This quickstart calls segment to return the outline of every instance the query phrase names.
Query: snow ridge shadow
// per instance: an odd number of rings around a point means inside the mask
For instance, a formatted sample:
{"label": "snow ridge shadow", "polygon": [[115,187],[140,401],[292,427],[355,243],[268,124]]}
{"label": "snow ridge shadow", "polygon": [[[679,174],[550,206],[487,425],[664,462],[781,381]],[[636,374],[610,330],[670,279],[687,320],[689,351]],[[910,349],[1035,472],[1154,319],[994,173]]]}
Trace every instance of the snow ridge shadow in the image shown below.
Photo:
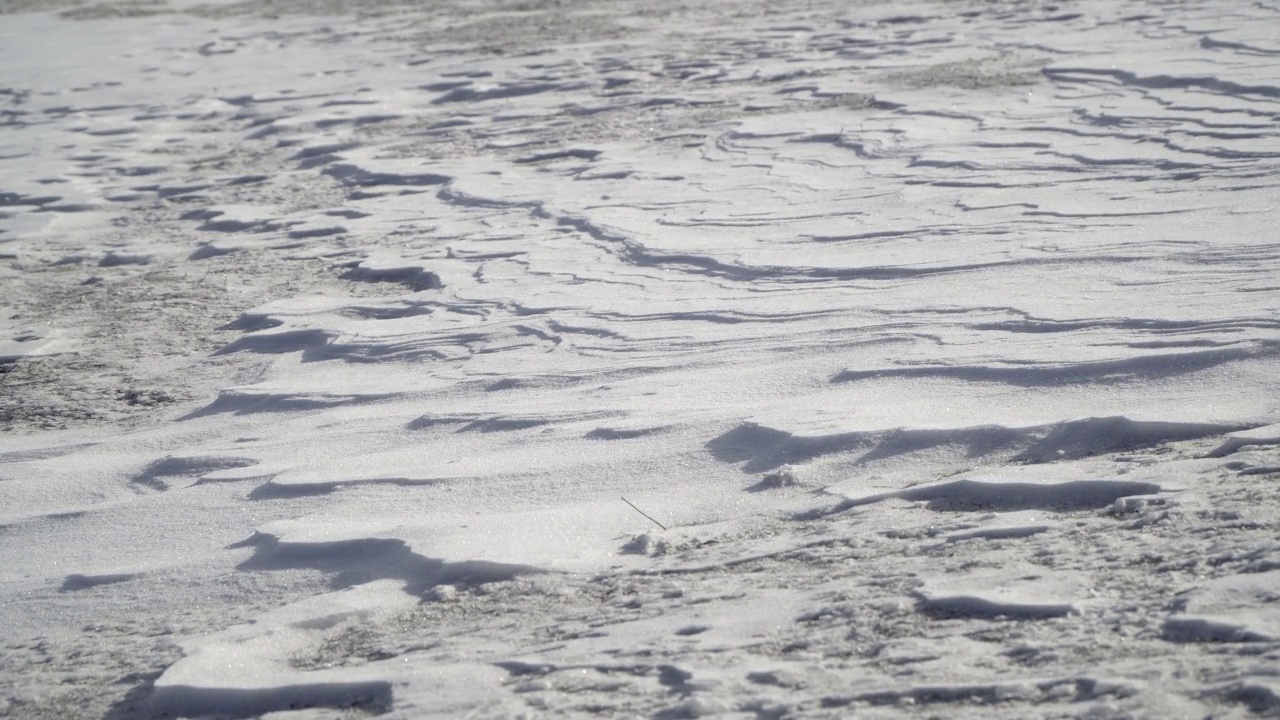
{"label": "snow ridge shadow", "polygon": [[1115,383],[1180,376],[1210,369],[1230,362],[1274,356],[1280,351],[1280,343],[1261,342],[1251,346],[1176,353],[1163,353],[1111,360],[1061,364],[992,366],[984,365],[897,367],[863,370],[844,370],[831,377],[833,384],[888,377],[917,378],[949,378],[974,382],[988,382],[1030,387],[1046,387],[1086,383]]}
{"label": "snow ridge shadow", "polygon": [[1048,425],[1017,428],[1000,425],[931,429],[900,428],[880,431],[859,431],[818,435],[800,435],[748,421],[707,442],[704,447],[718,460],[728,463],[743,463],[742,470],[747,473],[765,472],[781,466],[839,453],[860,452],[859,464],[941,447],[961,447],[968,458],[984,457],[1003,452],[1010,453],[1010,462],[1039,463],[1074,459],[1116,450],[1156,446],[1167,442],[1196,439],[1244,429],[1239,425],[1132,420],[1122,416],[1079,419]]}
{"label": "snow ridge shadow", "polygon": [[393,696],[391,683],[384,681],[368,681],[344,683],[326,683],[258,688],[210,688],[179,685],[163,686],[152,690],[148,704],[161,717],[184,717],[254,718],[267,713],[319,707],[360,710],[370,714],[382,714],[392,707]]}
{"label": "snow ridge shadow", "polygon": [[331,576],[330,585],[336,590],[384,579],[405,581],[407,593],[421,595],[439,584],[473,586],[510,580],[521,575],[542,573],[541,569],[526,565],[479,561],[448,562],[414,553],[402,540],[389,538],[367,538],[322,542],[286,542],[269,533],[256,532],[245,540],[229,545],[228,549],[253,547],[253,555],[236,567],[243,571],[286,571],[300,569],[316,570]]}
{"label": "snow ridge shadow", "polygon": [[963,479],[944,483],[922,486],[859,498],[846,499],[832,507],[811,511],[798,516],[802,519],[814,519],[891,499],[925,502],[928,509],[939,512],[976,511],[995,512],[1011,512],[1025,510],[1042,510],[1054,512],[1070,512],[1101,509],[1112,505],[1121,498],[1162,493],[1161,485],[1145,482],[1108,480],[1084,480],[1045,484],[1018,482],[983,481]]}

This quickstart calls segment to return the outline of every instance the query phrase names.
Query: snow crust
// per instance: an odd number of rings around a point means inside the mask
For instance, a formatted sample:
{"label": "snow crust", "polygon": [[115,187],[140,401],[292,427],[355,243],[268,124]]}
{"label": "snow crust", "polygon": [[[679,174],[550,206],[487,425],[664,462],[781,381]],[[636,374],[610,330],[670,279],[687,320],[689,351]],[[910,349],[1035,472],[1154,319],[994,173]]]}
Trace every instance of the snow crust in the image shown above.
{"label": "snow crust", "polygon": [[648,2],[331,2],[324,0],[9,2],[0,3],[0,718],[652,717],[1223,717],[1280,715],[1280,233],[1280,10],[1266,2]]}

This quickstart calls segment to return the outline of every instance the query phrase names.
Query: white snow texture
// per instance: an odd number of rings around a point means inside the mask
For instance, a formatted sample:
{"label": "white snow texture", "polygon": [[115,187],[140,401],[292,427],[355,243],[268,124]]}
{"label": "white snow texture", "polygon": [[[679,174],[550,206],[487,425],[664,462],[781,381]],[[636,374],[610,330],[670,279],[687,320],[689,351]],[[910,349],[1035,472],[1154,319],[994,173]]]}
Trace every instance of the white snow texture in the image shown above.
{"label": "white snow texture", "polygon": [[0,717],[26,718],[727,718],[1125,718],[1280,717],[1280,9],[1274,1],[809,0],[0,0]]}

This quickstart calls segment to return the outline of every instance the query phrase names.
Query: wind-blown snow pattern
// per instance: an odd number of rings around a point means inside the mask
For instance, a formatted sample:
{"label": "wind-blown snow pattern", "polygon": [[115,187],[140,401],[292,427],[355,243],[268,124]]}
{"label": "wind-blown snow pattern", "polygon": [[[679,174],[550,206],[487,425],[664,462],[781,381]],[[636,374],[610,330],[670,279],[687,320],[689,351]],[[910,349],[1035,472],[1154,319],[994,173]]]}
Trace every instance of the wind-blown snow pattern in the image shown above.
{"label": "wind-blown snow pattern", "polygon": [[1280,715],[1280,205],[1280,8],[1270,2],[775,1],[343,2],[316,0],[0,2],[0,716],[23,718],[651,717],[1231,717]]}

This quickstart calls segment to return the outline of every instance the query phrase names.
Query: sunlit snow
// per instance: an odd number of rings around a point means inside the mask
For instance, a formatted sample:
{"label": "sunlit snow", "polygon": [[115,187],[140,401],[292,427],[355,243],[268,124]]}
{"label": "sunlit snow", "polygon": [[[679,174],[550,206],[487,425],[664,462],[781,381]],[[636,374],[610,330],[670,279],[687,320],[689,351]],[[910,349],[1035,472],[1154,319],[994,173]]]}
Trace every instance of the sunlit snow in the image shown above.
{"label": "sunlit snow", "polygon": [[255,0],[0,0],[0,718],[650,717],[1233,717],[1280,714],[1280,10],[1271,2],[772,1]]}

